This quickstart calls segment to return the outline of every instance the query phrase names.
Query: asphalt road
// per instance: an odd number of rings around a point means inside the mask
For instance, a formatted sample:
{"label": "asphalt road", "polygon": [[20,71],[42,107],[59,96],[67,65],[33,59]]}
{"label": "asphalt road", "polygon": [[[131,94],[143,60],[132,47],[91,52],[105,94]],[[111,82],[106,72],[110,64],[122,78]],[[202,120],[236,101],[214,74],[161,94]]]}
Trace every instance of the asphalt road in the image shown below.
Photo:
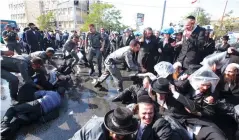
{"label": "asphalt road", "polygon": [[[101,90],[94,88],[92,84],[93,79],[88,76],[88,69],[81,67],[79,76],[72,75],[73,83],[74,83],[73,87],[69,91],[63,101],[60,111],[60,116],[56,119],[44,124],[38,124],[40,123],[33,124],[29,126],[24,126],[18,133],[16,139],[19,140],[65,140],[71,138],[77,130],[78,130],[91,118],[95,115],[102,117],[110,110],[115,108],[120,104],[111,102],[112,98],[118,93],[115,88],[111,77],[109,77],[103,85],[106,89]],[[1,101],[1,117],[2,117],[10,105],[10,98],[9,94],[8,83],[4,80],[0,80],[2,81],[1,86],[1,91],[2,89],[1,96],[2,100]],[[124,88],[128,87],[133,82],[125,81],[124,84]],[[125,76],[129,75],[129,72],[122,72],[122,75]]]}

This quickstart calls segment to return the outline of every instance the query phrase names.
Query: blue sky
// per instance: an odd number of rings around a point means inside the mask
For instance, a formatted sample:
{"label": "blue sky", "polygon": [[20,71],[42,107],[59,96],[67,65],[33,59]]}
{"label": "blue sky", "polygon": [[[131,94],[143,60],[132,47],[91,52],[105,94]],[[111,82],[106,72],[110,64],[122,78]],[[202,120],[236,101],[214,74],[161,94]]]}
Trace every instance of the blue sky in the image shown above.
{"label": "blue sky", "polygon": [[[122,22],[127,25],[131,26],[135,25],[136,15],[136,13],[144,13],[145,15],[145,22],[143,26],[143,27],[147,27],[149,26],[156,29],[160,28],[162,15],[163,7],[164,0],[102,0],[100,1],[108,2],[116,6],[121,12],[123,17]],[[167,5],[164,25],[168,25],[169,22],[174,22],[180,20],[183,16],[192,11],[198,6],[199,6],[205,9],[212,17],[212,19],[219,19],[222,15],[226,0],[197,0],[200,1],[194,4],[191,4],[192,0],[167,0]],[[2,0],[0,6],[0,19],[10,19],[10,16],[8,6],[8,1],[6,0]],[[234,12],[234,16],[235,16],[239,17],[239,0],[229,0],[227,7],[226,12],[233,10]]]}

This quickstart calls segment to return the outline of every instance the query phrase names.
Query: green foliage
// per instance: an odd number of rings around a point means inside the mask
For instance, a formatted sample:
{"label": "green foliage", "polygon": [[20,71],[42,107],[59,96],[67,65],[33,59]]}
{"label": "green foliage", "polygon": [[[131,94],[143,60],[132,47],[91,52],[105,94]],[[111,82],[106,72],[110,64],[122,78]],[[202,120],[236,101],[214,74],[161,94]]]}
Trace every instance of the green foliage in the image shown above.
{"label": "green foliage", "polygon": [[103,3],[95,3],[90,6],[90,10],[89,14],[83,17],[83,18],[85,22],[82,28],[81,27],[81,31],[88,31],[88,25],[90,24],[94,24],[97,30],[101,29],[99,28],[104,28],[108,30],[114,30],[119,31],[127,27],[128,26],[124,26],[126,25],[121,24],[120,19],[122,19],[121,14],[122,13],[113,6],[114,5]]}
{"label": "green foliage", "polygon": [[234,30],[235,29],[239,29],[239,23],[234,22],[236,21],[236,18],[231,16],[233,12],[234,11],[229,11],[231,12],[226,13],[224,17],[223,22],[220,21],[222,20],[218,20],[217,23],[214,24],[215,35],[216,39],[217,39],[225,35],[229,32]]}
{"label": "green foliage", "polygon": [[39,26],[39,29],[42,30],[47,30],[45,29],[53,30],[55,28],[54,25],[54,21],[55,17],[53,13],[54,12],[48,12],[47,14],[43,14],[41,15],[37,18],[37,22]]}
{"label": "green foliage", "polygon": [[199,8],[197,8],[192,12],[187,15],[187,16],[191,15],[196,17],[197,21],[198,24],[202,26],[205,25],[209,25],[210,23],[210,15],[208,13],[207,14],[203,8],[197,7]]}

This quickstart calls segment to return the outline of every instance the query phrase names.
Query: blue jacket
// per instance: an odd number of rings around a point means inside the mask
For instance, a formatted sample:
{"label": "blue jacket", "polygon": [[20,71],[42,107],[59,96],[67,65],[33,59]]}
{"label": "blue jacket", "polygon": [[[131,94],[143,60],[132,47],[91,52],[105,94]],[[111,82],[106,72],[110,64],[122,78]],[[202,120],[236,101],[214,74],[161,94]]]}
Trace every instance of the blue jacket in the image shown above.
{"label": "blue jacket", "polygon": [[41,105],[45,114],[60,106],[61,102],[61,98],[59,94],[60,93],[58,93],[54,91],[50,91],[40,90],[36,92],[35,93],[35,97],[36,97],[38,101]]}

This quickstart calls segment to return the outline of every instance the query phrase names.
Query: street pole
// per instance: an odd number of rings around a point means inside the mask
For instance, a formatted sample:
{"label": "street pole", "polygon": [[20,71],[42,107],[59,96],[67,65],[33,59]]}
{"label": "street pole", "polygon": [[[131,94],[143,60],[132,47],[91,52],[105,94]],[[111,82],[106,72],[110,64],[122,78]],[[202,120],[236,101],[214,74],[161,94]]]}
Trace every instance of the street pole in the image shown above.
{"label": "street pole", "polygon": [[164,0],[163,15],[162,16],[161,29],[163,28],[164,20],[166,7],[166,0]]}
{"label": "street pole", "polygon": [[226,9],[228,2],[228,0],[227,0],[225,5],[222,17],[221,22],[220,29],[222,29],[224,16],[225,14]]}
{"label": "street pole", "polygon": [[60,1],[58,1],[56,9],[57,9],[57,16],[56,21],[57,19],[56,23],[57,21],[57,28],[59,31],[59,7],[58,7],[60,3],[58,2]]}
{"label": "street pole", "polygon": [[76,25],[76,7],[74,3],[74,0],[73,3],[73,19],[74,25],[73,23],[74,29],[75,31]]}
{"label": "street pole", "polygon": [[200,14],[200,10],[201,12],[200,7],[200,0],[198,1],[197,12],[196,20],[198,23],[198,21]]}

